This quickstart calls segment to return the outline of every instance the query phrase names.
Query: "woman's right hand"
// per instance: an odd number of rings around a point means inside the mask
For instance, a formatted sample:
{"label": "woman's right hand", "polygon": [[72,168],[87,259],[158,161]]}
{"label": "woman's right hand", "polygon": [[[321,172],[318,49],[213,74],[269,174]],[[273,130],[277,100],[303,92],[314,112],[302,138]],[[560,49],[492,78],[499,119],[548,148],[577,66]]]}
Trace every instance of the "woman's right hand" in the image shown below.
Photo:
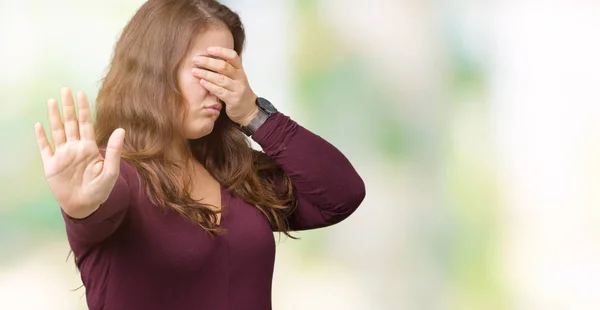
{"label": "woman's right hand", "polygon": [[97,210],[99,206],[107,200],[119,176],[120,160],[124,141],[125,131],[120,128],[115,130],[110,137],[106,149],[105,158],[101,154],[95,139],[89,104],[83,91],[77,94],[77,101],[79,114],[77,119],[73,98],[71,92],[68,88],[62,88],[61,92],[64,122],[61,118],[57,101],[53,99],[48,100],[48,114],[54,149],[49,144],[43,126],[39,123],[35,123],[35,133],[42,159],[46,179],[52,193],[65,213],[71,217],[80,219],[88,216]]}

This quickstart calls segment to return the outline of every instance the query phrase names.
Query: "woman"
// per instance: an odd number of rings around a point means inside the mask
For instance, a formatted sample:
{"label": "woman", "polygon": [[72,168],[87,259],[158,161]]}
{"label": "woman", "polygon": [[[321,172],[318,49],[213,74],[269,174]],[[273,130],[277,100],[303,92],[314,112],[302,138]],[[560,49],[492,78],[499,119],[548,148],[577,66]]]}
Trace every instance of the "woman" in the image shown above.
{"label": "woman", "polygon": [[[347,218],[361,203],[365,194],[364,184],[344,155],[324,140],[277,111],[266,99],[257,97],[248,84],[240,58],[245,36],[239,16],[217,2],[209,0],[150,0],[141,7],[125,28],[116,46],[111,64],[97,98],[97,122],[92,126],[89,104],[83,93],[77,93],[78,117],[72,95],[68,89],[62,89],[63,120],[56,100],[49,100],[48,109],[54,149],[50,145],[40,124],[36,124],[35,130],[49,187],[61,208],[66,225],[67,235],[85,286],[90,310],[145,309],[271,309],[271,286],[275,254],[274,231],[286,233],[329,226]],[[262,147],[263,153],[252,150],[246,136],[250,136]]]}

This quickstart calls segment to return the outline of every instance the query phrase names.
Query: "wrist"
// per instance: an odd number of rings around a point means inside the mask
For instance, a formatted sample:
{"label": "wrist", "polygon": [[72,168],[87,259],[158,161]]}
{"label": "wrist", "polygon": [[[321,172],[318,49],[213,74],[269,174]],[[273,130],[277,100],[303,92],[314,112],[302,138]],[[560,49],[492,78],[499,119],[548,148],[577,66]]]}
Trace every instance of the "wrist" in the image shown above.
{"label": "wrist", "polygon": [[255,108],[249,116],[238,123],[240,130],[248,136],[252,136],[262,125],[272,115],[278,111],[266,98],[257,97],[255,103]]}
{"label": "wrist", "polygon": [[253,107],[250,113],[247,117],[245,117],[239,121],[237,123],[242,126],[248,126],[248,125],[256,116],[259,111],[259,107],[254,104],[253,103]]}
{"label": "wrist", "polygon": [[78,220],[84,219],[88,217],[99,209],[100,205],[91,205],[93,206],[85,207],[64,207],[62,208],[63,212],[71,218],[71,219]]}

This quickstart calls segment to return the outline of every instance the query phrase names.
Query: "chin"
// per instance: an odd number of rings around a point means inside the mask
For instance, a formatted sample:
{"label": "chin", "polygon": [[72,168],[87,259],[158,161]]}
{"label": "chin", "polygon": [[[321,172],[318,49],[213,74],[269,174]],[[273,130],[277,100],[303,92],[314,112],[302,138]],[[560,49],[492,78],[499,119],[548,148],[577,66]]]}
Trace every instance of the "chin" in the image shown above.
{"label": "chin", "polygon": [[214,122],[209,123],[211,124],[203,124],[203,126],[194,128],[189,130],[186,130],[186,139],[191,140],[199,139],[208,135],[213,131],[214,126]]}

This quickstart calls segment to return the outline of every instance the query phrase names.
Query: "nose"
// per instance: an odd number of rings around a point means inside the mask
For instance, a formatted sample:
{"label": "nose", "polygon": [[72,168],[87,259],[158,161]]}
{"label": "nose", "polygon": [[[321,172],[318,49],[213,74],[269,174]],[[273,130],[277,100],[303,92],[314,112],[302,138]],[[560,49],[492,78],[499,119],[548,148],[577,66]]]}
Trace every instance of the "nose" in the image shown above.
{"label": "nose", "polygon": [[222,107],[224,104],[219,98],[212,94],[210,94],[209,97],[210,102],[219,103]]}

